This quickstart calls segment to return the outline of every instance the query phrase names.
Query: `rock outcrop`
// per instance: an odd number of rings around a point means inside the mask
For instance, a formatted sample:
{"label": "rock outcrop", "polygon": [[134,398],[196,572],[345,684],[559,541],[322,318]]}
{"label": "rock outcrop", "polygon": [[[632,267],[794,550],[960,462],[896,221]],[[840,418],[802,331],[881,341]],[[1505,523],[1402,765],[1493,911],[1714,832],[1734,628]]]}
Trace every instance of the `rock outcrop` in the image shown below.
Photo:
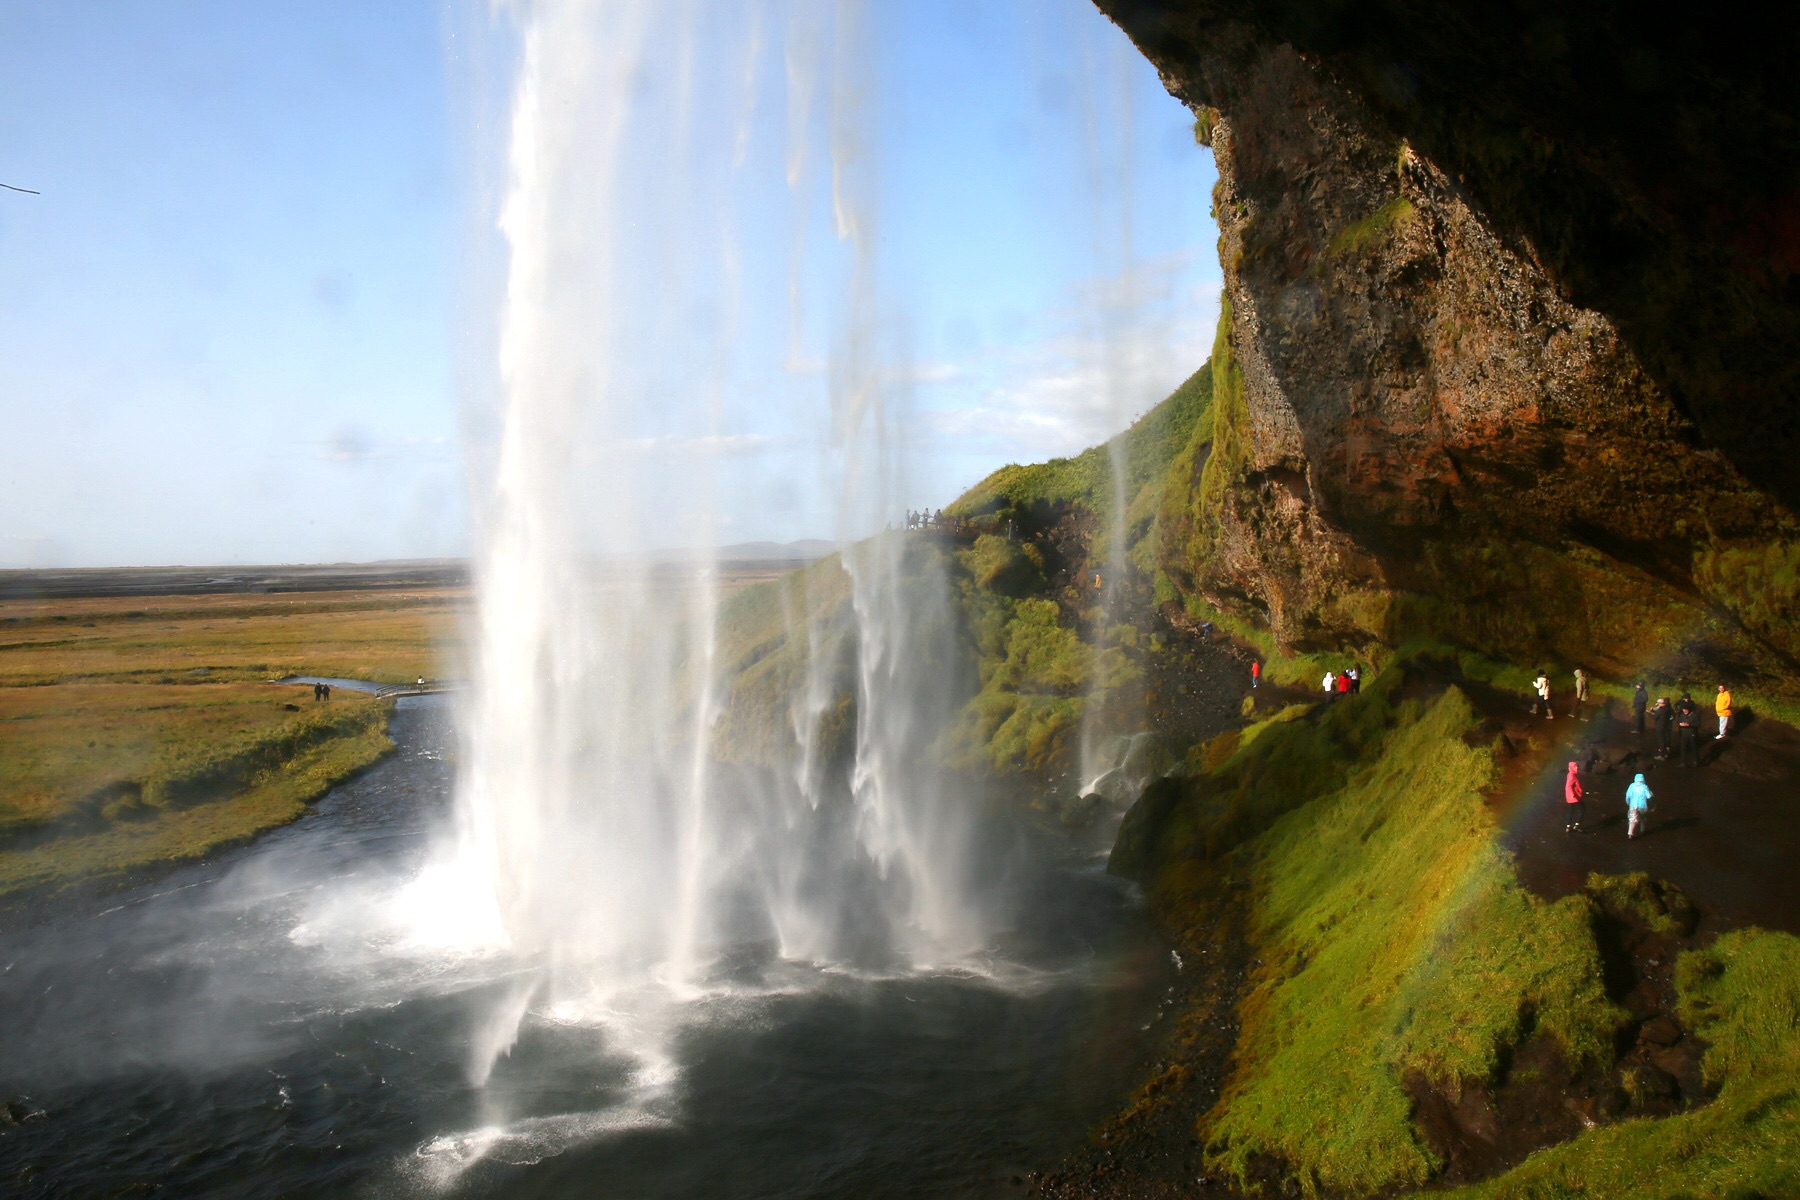
{"label": "rock outcrop", "polygon": [[[1782,680],[1800,657],[1800,530],[1788,507],[1800,490],[1794,399],[1800,392],[1800,223],[1790,256],[1782,240],[1800,152],[1782,161],[1760,151],[1692,184],[1667,180],[1700,151],[1686,126],[1757,82],[1728,77],[1684,110],[1670,109],[1662,143],[1643,145],[1642,116],[1603,95],[1619,62],[1588,70],[1568,57],[1593,52],[1611,28],[1568,12],[1533,25],[1513,9],[1373,3],[1350,10],[1315,4],[1099,0],[1158,66],[1170,91],[1191,106],[1220,166],[1216,197],[1227,308],[1215,357],[1213,440],[1163,541],[1165,569],[1180,588],[1264,617],[1288,645],[1327,647],[1428,637],[1527,662],[1546,658],[1622,676],[1649,663]],[[1564,52],[1545,68],[1530,41],[1499,37],[1505,17],[1563,38]],[[1769,128],[1770,147],[1796,136],[1774,94],[1744,109]],[[1671,66],[1653,92],[1679,84]]]}

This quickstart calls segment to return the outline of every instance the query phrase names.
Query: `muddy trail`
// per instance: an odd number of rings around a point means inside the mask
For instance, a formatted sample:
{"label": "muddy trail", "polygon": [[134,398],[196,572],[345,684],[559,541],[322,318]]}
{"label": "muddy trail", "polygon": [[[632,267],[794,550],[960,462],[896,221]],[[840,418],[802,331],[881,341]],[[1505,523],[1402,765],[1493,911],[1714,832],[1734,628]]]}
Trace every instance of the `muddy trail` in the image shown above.
{"label": "muddy trail", "polygon": [[[1595,708],[1589,720],[1533,717],[1521,707],[1505,723],[1508,741],[1523,750],[1520,765],[1533,775],[1503,806],[1504,843],[1515,855],[1521,880],[1538,895],[1554,899],[1583,889],[1591,872],[1615,875],[1643,872],[1677,886],[1700,911],[1699,934],[1709,936],[1748,924],[1800,934],[1800,796],[1794,783],[1800,772],[1800,730],[1740,709],[1730,736],[1715,740],[1716,724],[1709,709],[1697,767],[1681,767],[1676,756],[1658,758],[1655,730],[1637,735],[1627,712]],[[1582,832],[1564,833],[1563,777],[1568,761],[1578,761],[1587,795]],[[1646,827],[1637,839],[1628,841],[1624,790],[1640,771],[1654,795]]]}
{"label": "muddy trail", "polygon": [[[1740,708],[1729,738],[1703,740],[1697,768],[1659,757],[1654,729],[1637,735],[1624,705],[1590,704],[1581,718],[1544,718],[1517,696],[1468,679],[1450,664],[1414,661],[1401,694],[1423,698],[1455,685],[1467,694],[1481,719],[1469,740],[1495,746],[1501,775],[1489,797],[1524,886],[1548,900],[1584,891],[1592,899],[1607,996],[1626,1014],[1616,1034],[1614,1059],[1605,1069],[1573,1069],[1547,1034],[1530,1037],[1515,1049],[1495,1080],[1443,1089],[1409,1077],[1417,1134],[1443,1164],[1436,1186],[1466,1183],[1498,1175],[1535,1152],[1617,1119],[1666,1117],[1714,1098],[1700,1067],[1706,1046],[1680,1022],[1674,967],[1679,955],[1745,924],[1800,933],[1800,793],[1800,731]],[[1143,1083],[1081,1151],[1030,1178],[1031,1195],[1059,1200],[1076,1197],[1228,1197],[1243,1193],[1207,1172],[1196,1126],[1218,1097],[1229,1073],[1253,950],[1244,938],[1247,892],[1222,861],[1187,907],[1188,926],[1169,930],[1181,968],[1138,1071]],[[1563,774],[1570,760],[1579,761],[1587,794],[1584,832],[1564,833]],[[1624,788],[1641,771],[1655,796],[1646,830],[1627,840]],[[1262,1194],[1292,1194],[1281,1163],[1261,1163]],[[1312,697],[1300,690],[1265,687],[1256,695],[1258,709]]]}

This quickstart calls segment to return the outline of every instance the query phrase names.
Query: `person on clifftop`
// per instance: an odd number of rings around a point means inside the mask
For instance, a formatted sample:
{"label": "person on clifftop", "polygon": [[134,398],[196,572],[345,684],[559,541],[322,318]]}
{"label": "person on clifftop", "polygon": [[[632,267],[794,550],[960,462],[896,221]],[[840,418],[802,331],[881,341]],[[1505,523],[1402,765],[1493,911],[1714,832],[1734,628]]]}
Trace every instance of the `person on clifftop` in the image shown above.
{"label": "person on clifftop", "polygon": [[1633,783],[1627,787],[1626,798],[1628,809],[1628,840],[1636,838],[1646,818],[1649,803],[1653,795],[1645,781],[1645,776],[1638,772]]}
{"label": "person on clifftop", "polygon": [[1676,705],[1675,724],[1682,767],[1698,767],[1697,731],[1699,720],[1697,706],[1685,691]]}
{"label": "person on clifftop", "polygon": [[1675,712],[1667,697],[1659,697],[1650,714],[1654,724],[1658,744],[1657,757],[1666,760],[1671,753]]}
{"label": "person on clifftop", "polygon": [[1251,664],[1250,671],[1253,691],[1259,687],[1262,670],[1259,661],[1253,659]]}
{"label": "person on clifftop", "polygon": [[1639,681],[1635,687],[1632,699],[1632,707],[1634,715],[1634,730],[1636,734],[1641,735],[1645,732],[1645,720],[1649,697],[1643,681]]}
{"label": "person on clifftop", "polygon": [[1351,690],[1351,677],[1348,669],[1337,674],[1335,686],[1336,693],[1340,696],[1347,696]]}
{"label": "person on clifftop", "polygon": [[[1533,686],[1542,705],[1546,719],[1553,719],[1554,715],[1551,703],[1551,690],[1547,670],[1540,670]],[[1532,711],[1536,711],[1536,705]]]}
{"label": "person on clifftop", "polygon": [[1350,680],[1350,685],[1349,690],[1351,694],[1360,694],[1361,678],[1360,666],[1353,666],[1348,669],[1348,673]]}
{"label": "person on clifftop", "polygon": [[1322,688],[1327,700],[1333,699],[1335,692],[1336,676],[1329,668],[1322,679]]}
{"label": "person on clifftop", "polygon": [[1717,690],[1717,695],[1715,703],[1715,709],[1719,722],[1719,731],[1715,740],[1722,740],[1727,736],[1729,723],[1732,715],[1732,695],[1725,685],[1719,684]]}
{"label": "person on clifftop", "polygon": [[1565,833],[1581,832],[1584,790],[1579,778],[1579,764],[1572,760],[1568,765],[1568,771],[1565,781],[1564,795],[1565,803]]}

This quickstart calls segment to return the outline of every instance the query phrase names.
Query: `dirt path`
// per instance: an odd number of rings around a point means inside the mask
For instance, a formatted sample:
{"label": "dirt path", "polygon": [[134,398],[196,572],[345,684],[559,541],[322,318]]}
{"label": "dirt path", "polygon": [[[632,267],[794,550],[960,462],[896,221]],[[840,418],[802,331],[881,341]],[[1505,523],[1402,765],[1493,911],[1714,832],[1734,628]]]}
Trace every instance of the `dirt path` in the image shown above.
{"label": "dirt path", "polygon": [[[1505,844],[1516,854],[1520,879],[1536,893],[1553,899],[1580,890],[1590,872],[1621,874],[1642,871],[1678,886],[1702,912],[1702,935],[1748,924],[1800,933],[1800,729],[1749,715],[1729,738],[1718,742],[1705,735],[1698,769],[1655,758],[1655,734],[1636,735],[1625,718],[1601,715],[1583,723],[1563,719],[1526,726],[1547,743],[1542,765],[1505,818]],[[1587,794],[1585,832],[1567,835],[1563,830],[1562,779],[1570,757],[1582,763]],[[1624,791],[1640,770],[1655,797],[1646,832],[1635,840],[1627,840]],[[1521,712],[1519,722],[1507,722],[1514,731],[1530,719]]]}

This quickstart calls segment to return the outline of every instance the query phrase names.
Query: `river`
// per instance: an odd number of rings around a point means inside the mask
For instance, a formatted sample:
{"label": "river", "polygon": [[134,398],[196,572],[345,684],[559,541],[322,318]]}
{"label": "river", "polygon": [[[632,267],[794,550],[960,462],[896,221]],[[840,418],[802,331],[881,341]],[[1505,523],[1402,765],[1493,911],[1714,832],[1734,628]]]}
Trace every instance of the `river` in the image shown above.
{"label": "river", "polygon": [[484,1089],[470,1085],[465,1064],[482,1015],[515,984],[519,966],[502,957],[438,949],[407,939],[395,913],[449,809],[452,712],[442,697],[402,701],[392,723],[397,752],[258,842],[106,900],[0,935],[0,1101],[17,1100],[31,1116],[0,1135],[0,1191],[16,1196],[135,1196],[878,1197],[1018,1195],[1023,1174],[1070,1150],[1127,1087],[1168,982],[1168,959],[1127,889],[1105,876],[1094,853],[1042,835],[1002,954],[958,970],[884,977],[765,963],[741,989],[719,989],[680,1013],[667,1085],[647,1091],[590,1023],[537,1013]]}

